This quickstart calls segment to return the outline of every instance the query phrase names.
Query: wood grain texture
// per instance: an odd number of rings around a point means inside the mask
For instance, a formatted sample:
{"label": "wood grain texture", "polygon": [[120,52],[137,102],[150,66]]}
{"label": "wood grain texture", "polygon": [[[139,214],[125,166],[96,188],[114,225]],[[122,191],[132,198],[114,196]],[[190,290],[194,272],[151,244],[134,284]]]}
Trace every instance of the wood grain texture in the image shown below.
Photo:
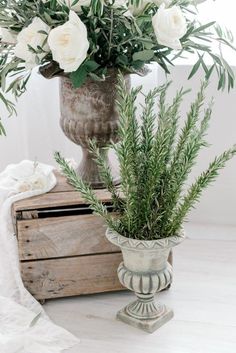
{"label": "wood grain texture", "polygon": [[22,278],[26,287],[36,299],[46,299],[63,297],[111,291],[115,291],[123,289],[116,274],[118,265],[122,260],[122,256],[119,252],[118,254],[113,254],[86,256],[75,257],[60,259],[22,262],[21,265]]}
{"label": "wood grain texture", "polygon": [[[13,212],[16,212],[26,210],[38,209],[49,208],[53,208],[68,205],[66,206],[77,205],[82,205],[87,203],[81,196],[79,192],[74,191],[68,192],[50,193],[30,198],[24,200],[18,201],[13,205]],[[110,193],[105,190],[96,190],[96,194],[102,202],[110,202]]]}
{"label": "wood grain texture", "polygon": [[70,216],[39,219],[18,221],[18,238],[19,254],[20,260],[27,260],[53,258],[80,255],[120,252],[120,249],[108,241],[105,236],[105,231],[106,227],[103,218],[90,214],[87,215]]}
{"label": "wood grain texture", "polygon": [[70,192],[74,191],[74,189],[66,180],[66,179],[59,171],[55,170],[54,173],[57,179],[57,184],[51,191],[51,193],[62,192]]}
{"label": "wood grain texture", "polygon": [[[18,201],[13,205],[12,212],[13,214],[17,212],[32,210],[42,209],[47,208],[52,208],[65,206],[80,205],[88,205],[88,202],[86,202],[79,192],[75,191],[73,187],[67,183],[66,178],[57,171],[54,171],[55,175],[57,179],[57,184],[54,189],[53,189],[48,193],[30,198]],[[95,193],[100,200],[105,203],[111,201],[111,196],[109,192],[105,189],[95,190]]]}

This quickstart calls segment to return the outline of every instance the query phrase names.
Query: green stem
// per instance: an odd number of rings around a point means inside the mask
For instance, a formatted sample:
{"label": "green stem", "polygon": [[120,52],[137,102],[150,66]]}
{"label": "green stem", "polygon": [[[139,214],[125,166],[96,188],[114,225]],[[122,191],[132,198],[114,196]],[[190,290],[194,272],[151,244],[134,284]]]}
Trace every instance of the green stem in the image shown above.
{"label": "green stem", "polygon": [[109,60],[111,55],[112,41],[113,34],[114,18],[114,12],[113,14],[114,10],[112,8],[111,11],[111,23],[110,27],[109,40],[108,57],[108,61]]}

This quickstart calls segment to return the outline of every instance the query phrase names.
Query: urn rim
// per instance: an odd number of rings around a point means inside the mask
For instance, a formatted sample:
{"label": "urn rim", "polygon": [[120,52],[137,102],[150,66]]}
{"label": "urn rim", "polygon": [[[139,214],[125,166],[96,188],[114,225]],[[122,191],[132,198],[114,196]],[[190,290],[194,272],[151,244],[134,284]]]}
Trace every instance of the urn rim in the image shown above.
{"label": "urn rim", "polygon": [[110,229],[112,228],[107,228],[106,233],[106,237],[110,242],[119,247],[122,248],[130,249],[139,251],[142,250],[153,250],[161,250],[170,249],[175,246],[176,246],[182,242],[186,237],[183,227],[179,233],[179,234],[164,238],[152,240],[141,240],[130,238],[125,237],[114,230]]}

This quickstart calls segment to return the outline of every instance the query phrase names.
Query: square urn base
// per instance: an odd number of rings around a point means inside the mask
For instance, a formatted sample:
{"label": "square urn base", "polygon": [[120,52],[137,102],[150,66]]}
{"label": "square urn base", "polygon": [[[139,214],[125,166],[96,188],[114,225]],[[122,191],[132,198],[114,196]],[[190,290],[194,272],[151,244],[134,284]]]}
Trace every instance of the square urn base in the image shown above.
{"label": "square urn base", "polygon": [[125,306],[125,308],[121,309],[117,314],[117,319],[136,328],[138,328],[145,331],[149,333],[153,333],[154,332],[166,323],[173,318],[174,314],[172,310],[166,307],[164,308],[166,309],[163,314],[159,317],[155,319],[145,319],[143,320],[132,317],[128,314]]}

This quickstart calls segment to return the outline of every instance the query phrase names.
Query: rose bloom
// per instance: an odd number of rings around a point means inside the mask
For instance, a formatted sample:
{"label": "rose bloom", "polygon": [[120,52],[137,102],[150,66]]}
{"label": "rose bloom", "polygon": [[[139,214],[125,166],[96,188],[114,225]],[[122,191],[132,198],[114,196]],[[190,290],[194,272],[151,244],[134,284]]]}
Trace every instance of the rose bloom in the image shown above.
{"label": "rose bloom", "polygon": [[21,179],[17,181],[15,188],[17,192],[21,193],[31,191],[38,190],[42,190],[42,191],[46,189],[48,184],[48,179],[46,175],[42,173],[36,172],[35,173],[31,175]]}
{"label": "rose bloom", "polygon": [[[49,51],[49,46],[45,43],[46,35],[45,33],[49,33],[50,27],[46,24],[39,18],[35,17],[30,25],[22,30],[17,37],[17,44],[15,48],[15,56],[25,61],[26,64],[26,68],[31,69],[39,64],[36,59],[42,60],[46,56]],[[30,50],[29,47],[30,46],[37,51],[40,46],[44,51],[43,53],[37,54]],[[40,31],[46,32],[41,34]]]}
{"label": "rose bloom", "polygon": [[59,63],[61,69],[62,69],[66,72],[71,72],[76,71],[86,58],[89,47],[89,42],[87,36],[87,30],[85,25],[74,11],[70,11],[69,21],[64,24],[53,29],[51,31],[48,38],[48,43],[53,55],[53,59]]}
{"label": "rose bloom", "polygon": [[0,37],[2,42],[5,43],[10,44],[14,44],[12,45],[16,44],[17,40],[17,33],[15,33],[15,32],[5,28],[0,28]]}
{"label": "rose bloom", "polygon": [[57,0],[60,5],[65,5],[72,10],[76,12],[80,12],[82,11],[81,6],[88,7],[90,6],[91,0],[79,0],[75,5],[71,5],[76,1],[72,0]]}
{"label": "rose bloom", "polygon": [[156,37],[159,44],[166,46],[173,49],[178,50],[182,48],[180,40],[183,37],[187,30],[187,24],[186,20],[181,11],[180,7],[174,6],[166,9],[164,4],[160,6],[160,7],[156,14],[153,16],[152,21],[153,26]]}

